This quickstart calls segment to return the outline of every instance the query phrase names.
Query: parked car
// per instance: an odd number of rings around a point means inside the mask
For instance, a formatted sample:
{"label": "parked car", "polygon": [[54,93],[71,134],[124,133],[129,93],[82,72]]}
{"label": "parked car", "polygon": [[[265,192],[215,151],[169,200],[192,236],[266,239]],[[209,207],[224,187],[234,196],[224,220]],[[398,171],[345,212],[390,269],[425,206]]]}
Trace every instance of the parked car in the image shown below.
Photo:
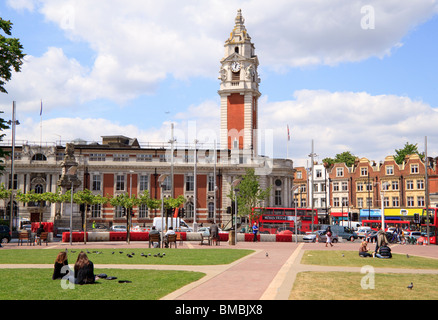
{"label": "parked car", "polygon": [[409,232],[407,236],[410,237],[412,237],[418,240],[421,236],[423,234],[419,231],[411,231],[413,232]]}
{"label": "parked car", "polygon": [[362,239],[365,238],[366,238],[367,233],[373,230],[369,227],[360,227],[356,232],[358,236],[358,238]]}
{"label": "parked car", "polygon": [[[326,242],[327,238],[326,234],[326,230],[317,230],[317,231],[307,234],[303,236],[303,241],[308,242],[316,242],[316,237],[318,237],[318,241],[321,242]],[[339,240],[337,235],[333,233],[332,237],[332,241],[333,243],[337,243]]]}
{"label": "parked car", "polygon": [[0,242],[2,243],[6,243],[10,242],[11,238],[11,234],[10,229],[9,227],[4,225],[0,225]]}
{"label": "parked car", "polygon": [[376,242],[377,242],[377,231],[371,229],[367,231],[365,237],[366,241],[371,243]]}
{"label": "parked car", "polygon": [[126,225],[113,225],[111,228],[112,231],[122,231],[126,232],[127,230]]}

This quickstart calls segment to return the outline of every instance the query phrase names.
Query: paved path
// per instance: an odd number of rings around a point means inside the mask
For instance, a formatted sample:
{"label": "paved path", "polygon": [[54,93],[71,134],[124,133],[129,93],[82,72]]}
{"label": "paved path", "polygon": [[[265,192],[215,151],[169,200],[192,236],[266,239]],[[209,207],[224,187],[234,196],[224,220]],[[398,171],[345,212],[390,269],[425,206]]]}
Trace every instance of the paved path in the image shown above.
{"label": "paved path", "polygon": [[[248,242],[241,242],[234,246],[222,242],[219,248],[226,248],[249,249],[255,250],[255,252],[229,265],[203,266],[139,265],[95,265],[96,268],[117,268],[179,270],[199,271],[205,273],[205,277],[178,290],[162,298],[162,300],[288,300],[297,273],[304,271],[347,271],[360,272],[360,267],[337,267],[304,265],[300,264],[301,258],[305,250],[331,250],[358,251],[359,242],[351,243],[339,243],[332,247],[326,248],[325,244],[317,243],[313,244],[297,243],[260,242],[256,243]],[[143,242],[133,242],[129,244],[122,242],[115,242],[74,244],[71,248],[69,244],[55,242],[45,246],[38,247],[28,246],[18,246],[14,244],[5,244],[5,249],[57,248],[61,249],[70,248],[82,249],[89,248],[147,248],[148,244]],[[438,259],[438,246],[392,245],[392,252],[397,253],[421,256]],[[381,268],[374,271],[379,272],[414,273],[438,273],[438,270],[400,269]],[[201,248],[218,248],[214,246],[200,246],[198,242],[185,242],[180,248],[184,249]],[[31,268],[52,268],[54,265],[0,265],[0,268],[26,267]]]}

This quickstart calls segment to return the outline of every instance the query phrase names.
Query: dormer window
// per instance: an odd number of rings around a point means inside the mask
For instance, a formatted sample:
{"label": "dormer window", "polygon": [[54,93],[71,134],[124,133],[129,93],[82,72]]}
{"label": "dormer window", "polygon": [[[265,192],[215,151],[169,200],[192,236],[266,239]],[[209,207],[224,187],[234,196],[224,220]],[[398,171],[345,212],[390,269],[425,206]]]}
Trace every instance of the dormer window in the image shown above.
{"label": "dormer window", "polygon": [[235,53],[239,53],[239,47],[235,47]]}

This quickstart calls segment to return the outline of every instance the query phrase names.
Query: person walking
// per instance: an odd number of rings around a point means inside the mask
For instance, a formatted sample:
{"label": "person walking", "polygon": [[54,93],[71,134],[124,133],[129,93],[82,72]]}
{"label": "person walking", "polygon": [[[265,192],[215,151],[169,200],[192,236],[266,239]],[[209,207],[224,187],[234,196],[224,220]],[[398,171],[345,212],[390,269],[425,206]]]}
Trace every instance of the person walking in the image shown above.
{"label": "person walking", "polygon": [[257,242],[257,234],[259,229],[255,221],[252,228],[253,236],[254,236],[253,241],[253,242]]}
{"label": "person walking", "polygon": [[[326,247],[327,247],[329,243],[331,247],[333,247],[332,240],[332,233],[331,228],[329,225],[326,230],[326,239],[327,237],[326,243]],[[316,236],[318,236],[317,234]]]}

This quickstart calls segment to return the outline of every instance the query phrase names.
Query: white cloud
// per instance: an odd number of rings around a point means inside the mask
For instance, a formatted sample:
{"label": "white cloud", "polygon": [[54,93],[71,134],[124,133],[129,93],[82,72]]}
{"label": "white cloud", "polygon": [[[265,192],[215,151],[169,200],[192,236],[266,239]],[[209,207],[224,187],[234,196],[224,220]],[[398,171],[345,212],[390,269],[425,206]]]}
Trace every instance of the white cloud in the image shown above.
{"label": "white cloud", "polygon": [[[438,112],[427,104],[420,101],[414,101],[406,97],[400,97],[392,95],[383,95],[373,96],[364,92],[336,92],[304,90],[294,92],[295,100],[270,103],[266,98],[261,101],[260,127],[264,129],[273,129],[275,142],[275,157],[286,157],[287,129],[288,124],[291,131],[291,140],[289,144],[289,157],[297,160],[302,166],[311,150],[311,140],[314,139],[315,149],[321,160],[326,157],[333,157],[338,153],[349,151],[358,156],[365,157],[378,161],[383,160],[386,156],[394,154],[394,150],[403,147],[406,142],[418,144],[419,150],[424,150],[424,137],[428,135],[430,143],[428,150],[438,150],[438,132],[434,129],[438,120]],[[432,151],[431,156],[437,156],[438,152]]]}
{"label": "white cloud", "polygon": [[[344,1],[288,0],[276,0],[275,4],[260,0],[233,1],[229,0],[212,0],[201,2],[192,0],[180,1],[165,0],[161,1],[81,0],[22,0],[18,2],[10,1],[9,5],[16,9],[39,10],[47,21],[55,23],[71,41],[85,43],[95,52],[94,63],[84,74],[84,67],[77,66],[68,82],[71,90],[75,90],[74,96],[82,102],[103,98],[122,103],[144,94],[154,93],[159,83],[170,75],[177,79],[204,76],[214,80],[217,76],[224,42],[232,29],[237,8],[242,8],[248,31],[253,38],[263,68],[286,70],[292,67],[325,64],[331,65],[349,61],[360,61],[374,56],[383,57],[401,45],[402,38],[417,25],[425,21],[437,12],[437,0],[398,1],[394,0],[377,1],[349,0]],[[58,86],[57,79],[46,74],[43,68],[39,85],[54,88],[53,94],[75,102],[71,92],[65,93],[66,85]],[[375,28],[365,30],[360,26],[365,14],[361,10],[365,5],[373,8]],[[57,69],[62,75],[72,72],[73,58],[63,57],[67,61]],[[25,87],[27,83],[17,83],[25,80],[13,78],[13,84]],[[47,56],[54,49],[48,48]]]}

